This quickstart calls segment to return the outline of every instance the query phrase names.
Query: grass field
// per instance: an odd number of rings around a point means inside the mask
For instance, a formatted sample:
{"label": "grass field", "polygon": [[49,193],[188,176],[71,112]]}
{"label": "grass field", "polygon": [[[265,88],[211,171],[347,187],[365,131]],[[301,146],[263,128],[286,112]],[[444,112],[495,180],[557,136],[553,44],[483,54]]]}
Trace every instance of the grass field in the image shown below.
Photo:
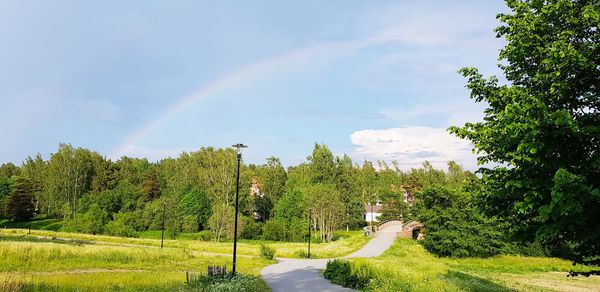
{"label": "grass field", "polygon": [[[361,231],[341,231],[336,233],[341,237],[334,242],[328,243],[313,243],[311,246],[311,257],[316,258],[328,258],[346,255],[357,250],[369,241],[367,237],[363,236]],[[160,247],[160,239],[142,238],[129,238],[110,236],[40,230],[31,230],[31,236],[52,237],[67,239],[73,239],[98,242],[107,245],[111,244],[120,245],[138,245],[156,247]],[[238,254],[242,255],[259,256],[260,244],[265,244],[275,249],[277,257],[300,258],[302,252],[307,250],[307,243],[298,243],[242,240],[238,242]],[[222,242],[176,239],[178,240],[164,239],[164,248],[172,248],[185,249],[209,253],[230,254],[232,251],[232,242]],[[29,230],[21,229],[0,229],[0,235],[26,235]]]}
{"label": "grass field", "polygon": [[398,239],[391,248],[379,257],[370,259],[352,259],[356,264],[368,266],[376,274],[376,279],[368,286],[368,290],[383,291],[538,291],[600,291],[600,277],[565,277],[573,267],[570,262],[562,259],[513,256],[506,255],[489,258],[468,258],[464,259],[450,258],[439,258],[427,253],[419,243],[410,239]]}
{"label": "grass field", "polygon": [[[198,251],[181,248],[169,248],[161,249],[152,247],[107,245],[76,240],[53,240],[21,235],[9,235],[1,234],[0,239],[0,291],[13,290],[9,287],[21,287],[14,290],[37,291],[58,290],[62,291],[77,290],[83,291],[94,290],[177,290],[185,288],[184,284],[186,271],[198,273],[205,271],[208,265],[227,265],[231,268],[231,256],[208,254]],[[273,262],[257,257],[238,257],[238,272],[257,276],[263,267]]]}
{"label": "grass field", "polygon": [[[0,230],[0,291],[72,291],[76,290],[87,291],[123,290],[127,291],[186,290],[185,282],[185,272],[206,273],[207,265],[226,265],[231,268],[232,242],[221,243],[181,239],[164,241],[164,249],[160,249],[160,239],[140,238],[129,238],[31,229],[30,236],[27,229],[4,229]],[[278,257],[298,257],[299,252],[306,249],[306,243],[293,243],[250,241],[241,241],[238,246],[238,272],[250,275],[258,275],[263,267],[274,262],[260,257],[260,244],[264,243],[276,249]],[[331,257],[345,255],[357,250],[369,240],[359,232],[340,232],[340,240],[330,243],[311,244],[311,251],[322,257]]]}

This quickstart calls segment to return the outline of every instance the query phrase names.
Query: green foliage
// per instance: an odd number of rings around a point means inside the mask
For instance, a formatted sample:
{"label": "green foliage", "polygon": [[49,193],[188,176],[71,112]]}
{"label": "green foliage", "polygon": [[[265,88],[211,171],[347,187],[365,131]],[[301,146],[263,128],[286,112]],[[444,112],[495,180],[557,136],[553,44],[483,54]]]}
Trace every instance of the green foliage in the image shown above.
{"label": "green foliage", "polygon": [[[113,162],[92,151],[63,143],[47,162],[39,155],[27,158],[21,168],[5,167],[5,173],[18,172],[31,183],[31,191],[42,213],[50,218],[64,218],[63,230],[127,236],[149,236],[161,230],[164,222],[167,237],[192,236],[197,231],[210,229],[213,235],[204,237],[220,241],[233,238],[233,205],[235,190],[236,158],[233,150],[208,147],[153,163],[145,159],[123,157]],[[310,223],[314,242],[328,242],[336,239],[334,231],[341,228],[360,229],[364,224],[364,206],[366,202],[379,200],[386,204],[386,217],[397,218],[401,215],[405,218],[414,211],[403,203],[405,189],[412,192],[411,183],[422,188],[435,181],[460,186],[468,174],[455,163],[448,175],[426,163],[422,169],[414,169],[406,173],[399,170],[395,162],[393,168],[381,161],[377,162],[378,170],[369,162],[358,168],[347,155],[335,157],[326,145],[316,144],[307,162],[285,169],[277,158],[271,157],[262,165],[241,165],[240,190],[239,236],[243,239],[306,242]],[[0,176],[0,195],[10,187],[4,176]],[[252,196],[249,189],[253,185],[260,190]],[[260,218],[252,220],[253,211],[258,211]],[[313,214],[309,224],[308,212],[312,208]],[[293,250],[277,250],[292,255]]]}
{"label": "green foliage", "polygon": [[468,195],[445,186],[429,186],[422,191],[418,205],[418,218],[428,228],[423,245],[428,251],[441,256],[468,257],[486,257],[499,254],[505,243],[504,230],[500,224],[494,220],[486,217],[477,209],[471,206]]}
{"label": "green foliage", "polygon": [[[201,189],[196,187],[197,188],[192,188],[183,193],[179,200],[177,208],[182,216],[189,216],[190,224],[186,230],[187,231],[199,231],[208,228],[208,221],[211,215],[212,209],[211,203],[206,192]],[[195,226],[192,227],[192,217]]]}
{"label": "green foliage", "polygon": [[366,287],[374,276],[370,268],[366,265],[359,264],[350,262],[346,260],[336,259],[327,263],[326,268],[323,274],[325,278],[331,280],[332,283],[346,287],[357,289],[362,289]]}
{"label": "green foliage", "polygon": [[0,218],[5,218],[5,213],[4,215],[5,210],[6,200],[10,194],[11,188],[11,182],[9,177],[4,176],[0,176]]}
{"label": "green foliage", "polygon": [[600,264],[600,224],[600,146],[600,93],[597,88],[600,83],[600,32],[597,27],[600,22],[600,4],[596,1],[516,1],[506,1],[510,11],[498,16],[503,25],[496,29],[498,36],[506,38],[507,44],[500,52],[501,68],[509,85],[500,85],[496,76],[487,79],[474,68],[464,68],[459,72],[468,79],[467,85],[474,100],[487,104],[483,121],[449,129],[453,134],[472,141],[481,163],[492,162],[495,167],[481,169],[484,185],[481,203],[487,212],[508,221],[519,222],[512,227],[519,236],[535,235],[539,242],[552,243],[560,242],[573,244],[574,252],[571,257],[575,262]]}
{"label": "green foliage", "polygon": [[154,170],[150,170],[146,175],[141,187],[146,201],[150,201],[155,199],[159,197],[161,193],[160,183],[156,174]]}
{"label": "green foliage", "polygon": [[465,207],[467,208],[452,208],[441,210],[434,216],[426,221],[427,231],[423,245],[428,251],[441,256],[466,257],[489,257],[500,253],[505,244],[503,230],[497,227],[498,223],[485,217],[477,210],[473,208]]}
{"label": "green foliage", "polygon": [[22,221],[32,219],[35,213],[35,207],[34,203],[35,199],[33,191],[33,185],[28,179],[21,177],[13,177],[13,180],[10,195],[5,200],[5,206],[4,213],[7,217],[17,221]]}
{"label": "green foliage", "polygon": [[267,240],[278,241],[282,241],[301,242],[305,240],[308,228],[306,223],[299,219],[295,219],[291,221],[287,222],[282,220],[276,219],[271,219],[264,224],[263,231],[263,239]]}
{"label": "green foliage", "polygon": [[211,292],[261,292],[269,290],[265,282],[260,277],[237,273],[235,276],[231,275],[219,276],[205,276],[203,275],[199,277],[188,285],[191,287],[202,291]]}
{"label": "green foliage", "polygon": [[233,231],[234,219],[235,215],[233,207],[222,204],[218,204],[213,207],[212,214],[209,220],[209,225],[214,234],[214,238],[217,242],[227,238],[233,238]]}
{"label": "green foliage", "polygon": [[198,233],[198,238],[203,241],[209,241],[214,239],[213,237],[213,233],[209,230],[204,230],[199,232]]}
{"label": "green foliage", "polygon": [[260,249],[260,253],[261,257],[262,257],[269,260],[273,260],[276,252],[277,251],[273,248],[263,244],[261,244]]}
{"label": "green foliage", "polygon": [[263,237],[263,231],[264,223],[260,222],[258,222],[249,217],[243,217],[242,220],[244,220],[244,228],[240,234],[240,238],[245,239],[255,240],[264,238]]}
{"label": "green foliage", "polygon": [[104,225],[108,222],[109,218],[108,213],[100,208],[97,204],[93,204],[85,213],[78,213],[73,219],[69,219],[64,222],[63,230],[68,231],[78,232],[82,232],[94,234],[102,234],[104,230]]}
{"label": "green foliage", "polygon": [[110,235],[126,237],[138,237],[135,227],[139,218],[139,212],[124,212],[114,214],[114,219],[106,224],[104,232]]}

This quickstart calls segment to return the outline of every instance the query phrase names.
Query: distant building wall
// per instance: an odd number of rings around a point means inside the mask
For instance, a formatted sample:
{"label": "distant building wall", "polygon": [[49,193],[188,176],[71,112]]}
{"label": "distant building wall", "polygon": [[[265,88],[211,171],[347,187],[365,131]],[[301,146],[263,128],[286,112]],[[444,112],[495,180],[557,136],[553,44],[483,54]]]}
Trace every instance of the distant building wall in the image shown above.
{"label": "distant building wall", "polygon": [[364,216],[365,221],[370,222],[372,219],[375,222],[379,222],[379,219],[378,219],[382,214],[378,212],[372,212],[374,213],[369,212],[365,212],[365,218]]}

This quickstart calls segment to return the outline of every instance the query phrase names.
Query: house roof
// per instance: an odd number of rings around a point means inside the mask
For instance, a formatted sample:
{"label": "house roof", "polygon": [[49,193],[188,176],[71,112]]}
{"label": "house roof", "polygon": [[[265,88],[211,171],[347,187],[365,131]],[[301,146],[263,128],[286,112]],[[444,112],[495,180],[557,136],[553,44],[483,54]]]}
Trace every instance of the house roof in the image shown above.
{"label": "house roof", "polygon": [[380,211],[383,207],[384,206],[380,204],[378,205],[365,205],[364,210],[366,212],[380,212]]}

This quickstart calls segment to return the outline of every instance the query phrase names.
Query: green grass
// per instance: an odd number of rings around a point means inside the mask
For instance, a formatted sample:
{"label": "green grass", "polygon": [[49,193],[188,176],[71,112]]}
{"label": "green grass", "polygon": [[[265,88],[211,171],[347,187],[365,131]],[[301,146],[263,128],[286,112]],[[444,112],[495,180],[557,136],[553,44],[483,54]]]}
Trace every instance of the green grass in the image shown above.
{"label": "green grass", "polygon": [[[62,228],[62,220],[58,219],[50,219],[40,218],[31,220],[31,229],[42,230],[46,230],[57,231]],[[0,221],[0,228],[8,228],[15,229],[13,228],[24,229],[29,229],[30,225],[29,226],[29,221],[16,222],[4,219]]]}
{"label": "green grass", "polygon": [[[85,242],[60,240],[49,238],[40,238],[24,235],[0,233],[0,291],[22,290],[27,291],[88,291],[125,290],[130,291],[175,290],[188,289],[184,284],[186,271],[197,273],[206,272],[207,265],[231,265],[231,256],[208,254],[200,251],[181,248],[169,248],[161,249],[150,246],[134,246],[108,245],[100,243],[90,244]],[[241,274],[258,275],[263,267],[274,262],[255,256],[238,257],[237,269]]]}
{"label": "green grass", "polygon": [[[160,239],[144,238],[130,238],[32,229],[30,236],[27,229],[0,229],[0,291],[104,291],[108,290],[131,291],[174,291],[191,289],[184,284],[186,271],[197,273],[206,272],[207,265],[231,265],[232,242],[195,241],[190,239],[165,240],[164,248],[160,250]],[[265,243],[276,250],[276,257],[296,257],[298,252],[306,250],[306,243],[291,243],[242,240],[238,246],[238,259],[237,270],[246,275],[250,275],[251,281],[243,281],[242,285],[252,284],[260,291],[267,289],[263,281],[256,277],[265,266],[276,261],[260,258],[260,245]],[[313,253],[323,257],[332,257],[346,255],[362,247],[368,240],[361,232],[339,232],[340,238],[336,242],[312,244],[310,249]]]}
{"label": "green grass", "polygon": [[[329,243],[317,243],[311,244],[311,258],[329,258],[343,256],[351,253],[359,249],[368,242],[368,238],[362,235],[361,231],[338,232],[339,239]],[[32,230],[30,235],[35,236],[54,237],[68,239],[74,239],[97,242],[97,243],[121,245],[138,245],[160,247],[161,239],[143,238],[130,238],[100,235],[96,235],[79,233],[61,232],[42,230]],[[266,244],[276,250],[275,257],[301,258],[300,251],[306,251],[307,247],[307,243],[273,242],[254,240],[242,240],[238,242],[238,249],[237,251],[239,255],[255,256],[260,256],[260,244]],[[169,248],[174,248],[185,249],[209,253],[228,254],[232,253],[232,242],[221,242],[178,239],[176,240],[164,239],[164,247]],[[0,235],[23,235],[28,233],[28,230],[16,229],[0,229]]]}
{"label": "green grass", "polygon": [[[410,239],[398,239],[391,248],[382,255],[371,259],[351,259],[355,264],[366,266],[373,271],[376,277],[366,289],[377,291],[512,291],[516,289],[520,291],[535,291],[546,290],[551,287],[558,287],[565,290],[578,290],[583,289],[600,290],[600,277],[592,277],[566,278],[567,272],[573,268],[570,261],[554,258],[508,256],[504,255],[490,258],[439,258],[428,253],[419,243]],[[590,268],[578,267],[585,270]]]}

